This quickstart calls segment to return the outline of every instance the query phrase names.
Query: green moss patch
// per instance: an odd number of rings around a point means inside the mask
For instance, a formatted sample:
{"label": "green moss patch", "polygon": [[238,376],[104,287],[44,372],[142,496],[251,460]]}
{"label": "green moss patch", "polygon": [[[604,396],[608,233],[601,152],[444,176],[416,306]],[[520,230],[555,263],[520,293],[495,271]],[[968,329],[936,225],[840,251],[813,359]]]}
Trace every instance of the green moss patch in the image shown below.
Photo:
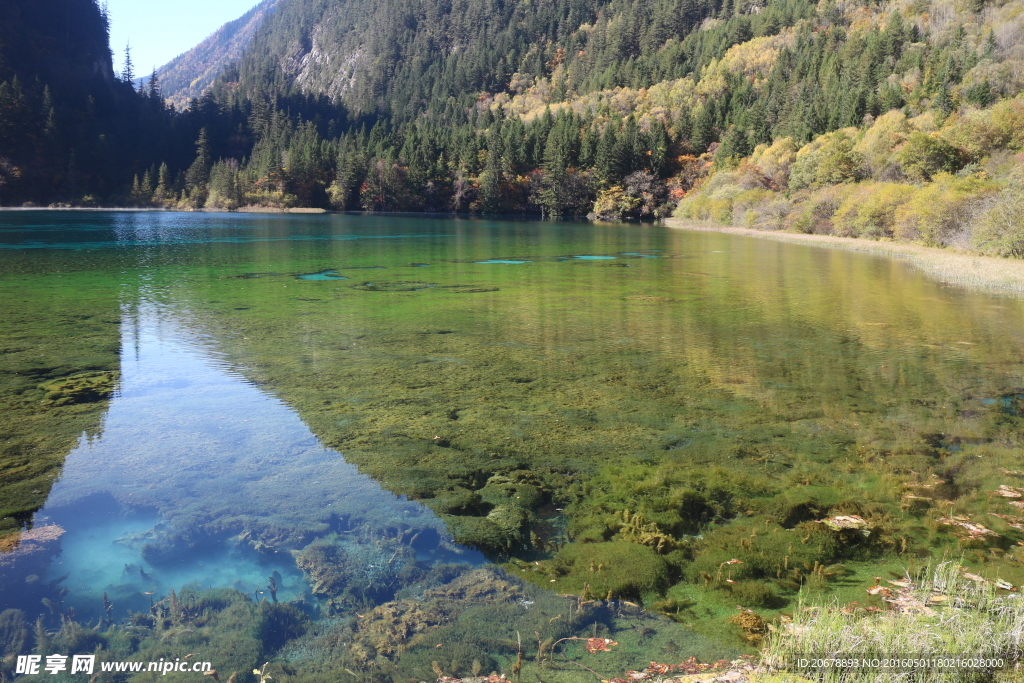
{"label": "green moss patch", "polygon": [[638,600],[664,590],[669,584],[669,564],[651,548],[627,542],[611,542],[607,543],[570,543],[564,546],[550,563],[550,570],[546,573],[526,572],[526,576],[542,585],[545,581],[542,577],[550,574],[555,580],[546,580],[554,590],[603,599],[618,598],[632,600]]}

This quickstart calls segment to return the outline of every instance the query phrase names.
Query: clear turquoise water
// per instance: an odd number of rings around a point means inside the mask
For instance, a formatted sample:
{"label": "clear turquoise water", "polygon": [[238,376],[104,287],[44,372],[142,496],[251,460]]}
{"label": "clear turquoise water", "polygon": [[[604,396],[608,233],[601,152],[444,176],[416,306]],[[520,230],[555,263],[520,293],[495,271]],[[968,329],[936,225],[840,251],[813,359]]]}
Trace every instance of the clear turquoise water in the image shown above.
{"label": "clear turquoise water", "polygon": [[[939,285],[899,262],[869,255],[655,227],[371,216],[244,216],[228,214],[39,213],[0,214],[0,312],[5,365],[0,393],[11,411],[7,472],[32,451],[64,461],[57,480],[38,489],[46,505],[16,524],[64,529],[58,544],[25,560],[0,553],[0,608],[16,608],[57,635],[66,619],[96,625],[108,596],[116,623],[161,609],[172,591],[234,589],[253,606],[276,597],[316,623],[285,646],[266,638],[260,655],[294,667],[291,681],[354,667],[367,676],[430,679],[434,659],[449,673],[467,673],[476,657],[486,669],[509,671],[517,653],[516,634],[531,641],[530,659],[545,638],[608,636],[621,644],[599,660],[569,640],[564,653],[609,678],[656,660],[727,657],[749,648],[729,621],[737,602],[727,590],[706,590],[696,576],[704,561],[742,554],[730,535],[779,525],[773,514],[807,505],[865,505],[923,556],[954,549],[1016,582],[1017,560],[959,546],[921,515],[900,508],[904,487],[934,474],[955,479],[951,501],[977,518],[997,509],[985,493],[1019,457],[1024,309],[1019,301]],[[624,511],[667,530],[682,545],[662,583],[624,596],[649,608],[642,613],[621,601],[567,599],[602,581],[596,562],[570,563],[567,548],[588,551],[612,540],[650,551],[621,521]],[[491,560],[518,559],[503,579],[480,551],[457,542],[452,530],[486,517],[513,525],[521,512],[528,528],[517,546]],[[863,599],[861,580],[908,562],[886,538],[849,562],[851,575],[826,589],[835,600]],[[117,371],[117,391],[100,402],[50,405],[41,384],[103,370]],[[378,641],[385,612],[398,624],[417,602],[448,615],[392,653]],[[675,503],[703,486],[718,476],[733,507],[697,523]],[[168,634],[153,624],[130,646],[111,624],[101,625],[101,638],[124,657],[147,654]],[[455,591],[459,575],[490,596],[452,608],[436,594]],[[63,451],[47,436],[81,423],[84,433]],[[575,680],[567,665],[528,671],[544,680]],[[329,643],[356,643],[342,657]],[[795,591],[779,588],[779,600],[795,601]]]}
{"label": "clear turquoise water", "polygon": [[[71,574],[63,584],[73,589],[66,600],[81,617],[99,617],[104,593],[117,605],[119,618],[131,610],[149,609],[149,595],[163,596],[186,585],[235,588],[258,598],[266,595],[267,577],[275,570],[285,577],[277,596],[282,600],[316,602],[286,548],[258,551],[237,536],[213,534],[161,548],[161,538],[188,536],[195,517],[252,517],[299,532],[322,533],[322,528],[310,529],[309,509],[345,518],[350,526],[365,522],[381,532],[397,521],[415,532],[431,531],[450,540],[443,524],[428,509],[387,492],[334,451],[321,446],[293,409],[249,382],[220,358],[215,345],[143,295],[123,317],[121,378],[118,392],[109,405],[100,436],[84,440],[68,455],[60,479],[55,483],[45,507],[35,516],[35,524],[57,524],[65,529],[61,554],[52,570]],[[421,561],[433,563],[452,560],[478,565],[485,561],[478,552],[453,546],[448,550],[436,547],[418,549]],[[155,543],[160,552],[147,556],[146,545]]]}
{"label": "clear turquoise water", "polygon": [[327,269],[316,273],[310,273],[298,275],[296,279],[310,281],[322,281],[345,280],[350,278],[340,275],[336,269]]}
{"label": "clear turquoise water", "polygon": [[[526,239],[524,247],[540,237],[535,224],[367,218],[292,219],[217,215],[20,213],[0,215],[0,281],[10,313],[25,313],[24,329],[9,327],[6,340],[45,339],[62,358],[56,367],[34,357],[30,343],[17,348],[30,372],[46,379],[102,369],[88,354],[97,342],[59,328],[70,321],[105,318],[105,354],[117,349],[117,391],[102,403],[101,419],[67,452],[44,505],[25,526],[62,529],[59,544],[26,559],[13,555],[0,590],[0,609],[22,610],[27,623],[39,618],[54,635],[53,651],[74,649],[59,629],[69,619],[96,632],[120,658],[141,657],[165,638],[157,626],[133,632],[142,640],[129,647],[118,630],[167,605],[172,591],[189,596],[230,588],[254,604],[279,600],[320,623],[317,638],[389,599],[407,599],[439,584],[430,568],[441,568],[444,580],[490,564],[478,550],[455,542],[445,522],[426,506],[389,491],[348,461],[344,452],[326,446],[272,384],[259,379],[258,365],[237,357],[249,341],[267,344],[298,360],[321,342],[308,340],[289,347],[268,338],[278,321],[305,335],[287,319],[299,307],[315,305],[325,296],[390,296],[440,290],[464,313],[481,303],[464,298],[500,291],[483,269],[492,264],[534,265],[535,259],[481,258]],[[511,578],[510,597],[480,603],[482,625],[500,617],[504,638],[554,622],[558,635],[638,631],[705,657],[738,650],[693,635],[666,619],[615,605],[576,610],[573,622],[565,618],[570,600]],[[311,329],[361,328],[389,310],[385,302],[365,298],[355,307],[332,307],[307,318]],[[346,569],[335,595],[316,590],[314,577],[332,566],[298,567],[296,557],[319,541],[338,551]],[[555,264],[586,225],[547,224],[559,238],[542,248],[542,257]],[[323,666],[314,635],[290,644],[293,660]],[[508,646],[492,647],[494,660],[479,650],[488,667],[510,666]],[[544,517],[553,537],[565,535],[565,520],[553,507]],[[636,659],[636,647],[606,664],[610,676]],[[40,431],[61,414],[50,409],[24,429]],[[489,591],[502,571],[473,579]],[[404,274],[429,266],[431,283]],[[58,311],[54,304],[73,293],[80,301]],[[353,275],[365,269],[386,280],[363,281]],[[240,322],[224,338],[223,315]],[[454,625],[484,634],[487,627],[467,626],[451,615]],[[358,390],[346,398],[355,406],[367,401]],[[276,294],[248,296],[254,284]],[[571,642],[564,650],[573,657],[586,654]],[[273,300],[290,287],[296,292],[284,302]],[[484,236],[497,232],[502,243],[496,247]],[[417,304],[413,317],[431,314]]]}

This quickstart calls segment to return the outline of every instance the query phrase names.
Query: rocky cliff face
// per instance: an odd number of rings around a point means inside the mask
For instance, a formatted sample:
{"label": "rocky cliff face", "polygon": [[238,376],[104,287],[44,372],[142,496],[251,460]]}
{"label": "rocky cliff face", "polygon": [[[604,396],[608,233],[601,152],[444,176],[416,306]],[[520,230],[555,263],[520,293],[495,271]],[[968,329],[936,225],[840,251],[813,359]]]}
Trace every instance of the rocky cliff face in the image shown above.
{"label": "rocky cliff face", "polygon": [[276,11],[280,0],[264,0],[241,17],[222,26],[198,45],[158,69],[157,73],[162,92],[168,102],[179,109],[184,109],[192,98],[200,97],[229,64],[239,58],[267,17]]}

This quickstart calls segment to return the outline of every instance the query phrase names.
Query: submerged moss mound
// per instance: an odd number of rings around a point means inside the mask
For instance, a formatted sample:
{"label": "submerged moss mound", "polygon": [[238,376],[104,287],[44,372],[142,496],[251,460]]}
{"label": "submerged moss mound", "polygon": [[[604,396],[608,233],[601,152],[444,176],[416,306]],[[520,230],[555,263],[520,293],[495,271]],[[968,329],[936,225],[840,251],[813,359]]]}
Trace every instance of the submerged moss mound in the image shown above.
{"label": "submerged moss mound", "polygon": [[[739,651],[717,646],[637,607],[620,601],[578,600],[529,585],[495,567],[472,568],[440,564],[414,584],[400,591],[394,600],[364,611],[352,620],[328,620],[313,625],[307,634],[281,651],[278,680],[312,682],[343,680],[349,670],[375,682],[433,680],[441,676],[467,677],[499,672],[512,679],[551,681],[555,683],[582,683],[579,667],[566,659],[582,662],[612,676],[653,657],[669,658],[694,655],[706,660],[713,654],[731,656]],[[620,644],[595,658],[579,643],[590,637],[609,637]]]}
{"label": "submerged moss mound", "polygon": [[[501,521],[486,517],[458,517],[445,515],[441,517],[447,522],[456,542],[467,546],[476,548],[487,554],[497,557],[506,556],[513,551],[516,546],[515,540],[518,535],[509,533],[509,527],[501,522],[508,522],[508,508],[500,510]],[[511,521],[516,521],[514,516]]]}
{"label": "submerged moss mound", "polygon": [[[14,656],[31,650],[33,640],[38,652],[57,652],[69,656],[78,654],[97,655],[97,671],[103,662],[118,661],[147,662],[180,660],[186,653],[210,653],[205,659],[214,662],[222,680],[252,681],[248,673],[272,657],[286,643],[302,636],[309,624],[308,618],[294,605],[256,602],[234,589],[201,590],[186,587],[178,595],[173,592],[154,603],[148,611],[131,613],[121,624],[104,619],[91,625],[75,622],[74,617],[61,612],[41,616],[31,626],[20,609],[0,612],[0,652],[6,655],[0,666],[0,675],[11,674]],[[146,683],[162,680],[162,673],[143,671],[123,680]]]}
{"label": "submerged moss mound", "polygon": [[45,392],[43,401],[47,404],[57,406],[81,403],[95,402],[107,398],[114,392],[116,384],[116,372],[86,372],[40,384],[39,388]]}
{"label": "submerged moss mound", "polygon": [[651,548],[627,542],[610,542],[606,543],[570,543],[563,547],[551,562],[555,580],[552,586],[559,590],[602,599],[620,598],[638,600],[664,590],[669,584],[669,564]]}
{"label": "submerged moss mound", "polygon": [[[185,587],[179,595],[172,594],[159,602],[147,613],[135,613],[128,619],[130,628],[123,631],[114,629],[100,634],[107,642],[105,658],[135,661],[156,661],[161,658],[172,660],[183,652],[216,652],[216,666],[225,679],[236,673],[236,680],[252,680],[247,674],[268,659],[287,642],[301,636],[308,626],[308,618],[293,605],[264,602],[255,603],[247,596],[233,589],[199,590]],[[131,681],[144,682],[161,680],[160,673],[142,673],[133,677]]]}
{"label": "submerged moss mound", "polygon": [[397,590],[422,572],[416,567],[415,552],[410,546],[391,539],[374,542],[357,542],[330,537],[315,541],[295,555],[297,566],[304,572],[314,594],[322,598],[330,610],[343,606],[375,604],[391,599]]}

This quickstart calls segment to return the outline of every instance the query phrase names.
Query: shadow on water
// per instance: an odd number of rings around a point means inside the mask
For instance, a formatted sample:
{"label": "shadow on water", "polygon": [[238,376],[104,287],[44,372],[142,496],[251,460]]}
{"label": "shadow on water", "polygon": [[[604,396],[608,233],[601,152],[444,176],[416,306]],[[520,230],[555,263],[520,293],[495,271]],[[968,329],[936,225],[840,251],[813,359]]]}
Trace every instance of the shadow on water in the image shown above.
{"label": "shadow on water", "polygon": [[[72,574],[67,583],[92,586],[95,597],[121,573],[125,561],[149,572],[138,585],[167,591],[189,575],[202,586],[231,586],[251,593],[261,591],[271,570],[295,570],[290,550],[299,550],[315,538],[334,533],[343,538],[374,538],[374,544],[394,536],[433,538],[433,547],[406,543],[410,558],[433,562],[457,558],[474,565],[484,561],[478,553],[452,545],[443,525],[431,511],[382,490],[369,476],[359,474],[338,452],[322,447],[293,410],[231,371],[206,340],[162,314],[159,307],[145,301],[125,316],[120,390],[105,416],[103,436],[86,441],[71,453],[44,509],[36,516],[36,524],[56,524],[67,530],[63,543],[89,544],[73,538],[72,529],[87,529],[101,548],[82,560],[94,564],[78,567],[75,557],[62,560]],[[234,553],[230,571],[213,557]],[[94,563],[112,557],[108,571]],[[160,580],[158,572],[169,572],[167,580]],[[139,529],[156,518],[159,523]]]}

